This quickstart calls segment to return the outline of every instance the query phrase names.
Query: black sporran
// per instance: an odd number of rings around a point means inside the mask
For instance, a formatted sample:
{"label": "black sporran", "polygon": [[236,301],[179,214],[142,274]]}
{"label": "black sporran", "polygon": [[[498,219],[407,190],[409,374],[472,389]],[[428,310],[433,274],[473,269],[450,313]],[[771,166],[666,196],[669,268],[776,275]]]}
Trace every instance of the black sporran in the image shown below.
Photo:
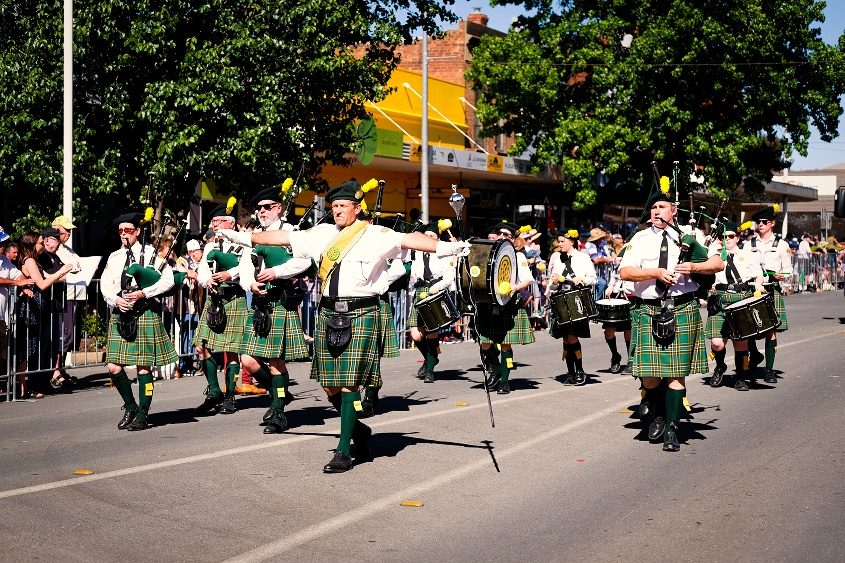
{"label": "black sporran", "polygon": [[137,338],[138,330],[138,317],[131,311],[124,312],[118,311],[117,313],[117,321],[116,325],[118,333],[121,337],[128,342],[132,342]]}
{"label": "black sporran", "polygon": [[206,320],[209,327],[215,333],[220,334],[224,332],[226,327],[227,319],[223,300],[217,295],[211,294]]}
{"label": "black sporran", "polygon": [[721,312],[723,308],[721,298],[718,294],[711,294],[707,299],[707,309],[708,315],[715,315]]}
{"label": "black sporran", "polygon": [[326,336],[327,348],[332,357],[336,358],[340,356],[350,343],[352,335],[351,325],[352,321],[351,317],[340,315],[333,315],[327,320]]}
{"label": "black sporran", "polygon": [[272,317],[272,306],[264,303],[256,303],[254,300],[253,325],[254,332],[258,337],[265,338],[269,335],[271,329]]}
{"label": "black sporran", "polygon": [[654,339],[657,344],[663,347],[668,347],[673,343],[676,333],[676,323],[674,310],[664,307],[660,312],[652,316],[652,334]]}

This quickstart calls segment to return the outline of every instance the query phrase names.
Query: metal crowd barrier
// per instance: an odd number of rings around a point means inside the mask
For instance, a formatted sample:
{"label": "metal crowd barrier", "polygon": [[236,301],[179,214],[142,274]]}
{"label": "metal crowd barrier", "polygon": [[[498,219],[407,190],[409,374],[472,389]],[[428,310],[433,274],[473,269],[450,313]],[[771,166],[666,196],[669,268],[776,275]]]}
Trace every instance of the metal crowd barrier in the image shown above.
{"label": "metal crowd barrier", "polygon": [[792,255],[793,273],[786,285],[785,292],[795,293],[807,291],[811,292],[841,289],[845,278],[843,271],[843,263],[839,252],[814,252],[808,257],[800,257],[797,253]]}
{"label": "metal crowd barrier", "polygon": [[[30,300],[18,298],[16,287],[9,286],[5,312],[0,310],[0,384],[7,401],[18,399],[18,386],[14,384],[15,377],[26,377],[31,388],[48,390],[49,381],[57,366],[71,374],[76,369],[105,366],[105,348],[110,312],[100,292],[100,281],[96,279],[87,286],[70,286],[55,292],[52,286],[42,296],[43,309],[32,306]],[[198,367],[192,342],[204,303],[202,299],[190,299],[183,285],[179,293],[160,298],[164,325],[173,342],[179,358],[178,364],[157,367],[157,374],[169,379],[177,367],[182,374],[193,373]],[[411,346],[407,322],[413,294],[406,290],[388,293],[394,312],[394,320],[400,348],[405,350]],[[303,330],[308,340],[313,338],[320,292],[319,283],[302,282],[304,300],[300,309]]]}

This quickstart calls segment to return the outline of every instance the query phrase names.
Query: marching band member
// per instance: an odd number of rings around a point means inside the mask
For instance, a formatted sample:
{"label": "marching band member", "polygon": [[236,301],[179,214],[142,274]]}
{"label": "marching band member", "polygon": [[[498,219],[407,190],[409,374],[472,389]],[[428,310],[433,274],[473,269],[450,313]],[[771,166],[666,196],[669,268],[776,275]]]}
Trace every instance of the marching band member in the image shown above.
{"label": "marching band member", "polygon": [[[557,237],[560,252],[553,255],[550,261],[550,282],[547,288],[547,298],[556,292],[595,286],[597,279],[596,268],[589,256],[577,249],[579,234],[577,230],[572,229],[560,233]],[[553,319],[550,334],[555,338],[563,338],[563,358],[567,366],[567,374],[563,381],[563,385],[584,385],[588,378],[583,368],[582,350],[579,338],[590,338],[589,318],[584,319],[560,325]]]}
{"label": "marching band member", "polygon": [[[506,394],[510,392],[509,375],[514,366],[512,345],[517,344],[532,344],[535,340],[526,309],[513,300],[504,307],[480,303],[475,316],[475,324],[478,335],[484,369],[488,372],[490,389],[495,388],[498,394]],[[511,290],[512,296],[530,285],[532,276],[527,259],[521,248],[516,252],[517,266],[516,284]],[[488,234],[488,240],[507,240],[514,241],[518,228],[511,223],[501,222],[492,226]]]}
{"label": "marching band member", "polygon": [[[242,254],[239,263],[239,276],[241,288],[252,293],[252,303],[242,336],[241,361],[254,378],[271,393],[271,406],[263,416],[264,434],[277,434],[283,432],[289,427],[284,412],[286,404],[290,402],[289,377],[285,362],[308,358],[308,350],[298,310],[303,292],[291,282],[291,278],[300,275],[312,266],[311,259],[294,257],[286,247],[258,247]],[[293,226],[280,220],[284,211],[282,194],[277,186],[259,191],[250,201],[257,211],[259,225],[255,232],[292,232]]]}
{"label": "marching band member", "polygon": [[291,245],[295,257],[319,261],[319,274],[322,281],[322,292],[314,343],[315,351],[310,375],[322,385],[330,402],[340,413],[340,438],[332,460],[322,468],[325,473],[339,473],[352,469],[351,444],[355,444],[357,461],[373,459],[369,446],[372,430],[357,419],[361,404],[360,387],[365,384],[376,385],[380,382],[379,349],[379,296],[386,289],[381,283],[388,259],[401,257],[403,248],[436,253],[440,256],[460,254],[469,247],[469,243],[436,241],[419,233],[402,234],[385,227],[370,225],[357,219],[364,193],[358,182],[351,180],[331,189],[327,194],[335,224],[322,224],[305,231],[274,231],[249,234],[225,230],[224,235],[241,244],[270,245]]}
{"label": "marching band member", "polygon": [[[620,373],[623,369],[621,362],[623,356],[618,352],[616,335],[618,331],[622,331],[625,343],[626,354],[629,355],[624,368],[624,373],[632,373],[632,367],[630,353],[630,348],[632,337],[632,322],[630,316],[627,321],[616,323],[603,323],[604,338],[611,352],[611,362],[610,371],[614,374]],[[614,254],[614,262],[611,269],[610,278],[605,294],[608,299],[616,295],[622,295],[626,299],[633,294],[633,282],[623,281],[619,276],[619,265],[625,250],[621,247],[618,252]],[[613,235],[614,241],[618,236],[621,245],[621,235]]]}
{"label": "marching band member", "polygon": [[[205,304],[199,320],[193,343],[208,384],[205,391],[206,399],[196,410],[198,416],[219,412],[229,414],[236,412],[235,399],[235,382],[241,368],[239,358],[248,314],[245,293],[237,282],[239,278],[238,266],[245,247],[231,243],[218,234],[221,229],[235,229],[234,206],[236,202],[233,197],[228,202],[217,207],[209,214],[209,226],[215,235],[206,243],[197,270],[197,283],[207,290]],[[222,352],[225,375],[225,394],[220,388],[217,375],[218,368],[212,352]],[[210,309],[216,313],[210,316]]]}
{"label": "marching band member", "polygon": [[780,284],[781,281],[790,277],[792,273],[792,267],[788,244],[780,235],[773,232],[777,222],[775,214],[779,211],[778,205],[764,207],[752,215],[752,220],[756,222],[756,235],[748,242],[743,245],[750,245],[750,251],[761,254],[764,270],[768,278],[767,289],[774,296],[775,307],[781,322],[779,326],[765,337],[765,356],[758,351],[754,340],[749,340],[750,358],[750,371],[755,371],[760,362],[765,358],[765,369],[764,382],[769,383],[776,383],[777,379],[773,370],[777,347],[777,333],[788,330],[788,324],[784,300]]}
{"label": "marching band member", "polygon": [[[145,430],[149,426],[147,416],[153,398],[154,386],[151,367],[171,364],[179,359],[162,323],[160,302],[151,299],[173,288],[174,280],[171,268],[155,255],[155,249],[149,244],[142,245],[138,240],[141,230],[142,214],[130,213],[119,216],[114,222],[123,244],[122,248],[111,253],[101,277],[101,292],[111,311],[109,323],[106,366],[113,384],[122,397],[124,414],[117,428],[133,431]],[[150,262],[155,273],[162,267],[159,278],[154,273],[148,280],[154,282],[141,284],[130,273]],[[124,369],[128,365],[136,365],[139,400],[134,399],[130,381]],[[143,277],[143,272],[136,277]]]}
{"label": "marching band member", "polygon": [[[720,253],[724,247],[723,258],[725,262],[725,269],[716,273],[714,288],[715,292],[708,301],[708,316],[706,328],[707,337],[711,339],[711,350],[716,360],[716,366],[710,379],[710,386],[718,387],[722,384],[727,367],[725,363],[726,349],[725,339],[729,336],[723,308],[755,294],[760,295],[763,287],[764,275],[759,255],[738,247],[738,231],[735,223],[725,223],[721,232],[713,244]],[[747,392],[748,386],[745,380],[749,375],[748,340],[733,339],[737,375],[736,376],[735,389]],[[711,301],[715,302],[714,307],[710,305]]]}
{"label": "marching band member", "polygon": [[[685,378],[692,373],[706,373],[708,369],[703,329],[695,292],[699,286],[690,277],[691,273],[712,274],[723,268],[723,262],[717,253],[710,252],[706,261],[697,263],[688,261],[678,262],[681,255],[680,236],[668,226],[676,221],[677,207],[667,198],[668,178],[663,187],[647,201],[646,208],[650,213],[652,226],[636,234],[627,246],[620,265],[621,280],[634,282],[634,294],[641,311],[635,315],[637,337],[633,375],[641,379],[645,392],[644,403],[649,407],[647,415],[649,440],[657,440],[662,434],[664,451],[678,451],[680,446],[677,436],[679,420],[685,394]],[[661,381],[664,377],[670,382],[663,401],[659,396],[664,388]]]}

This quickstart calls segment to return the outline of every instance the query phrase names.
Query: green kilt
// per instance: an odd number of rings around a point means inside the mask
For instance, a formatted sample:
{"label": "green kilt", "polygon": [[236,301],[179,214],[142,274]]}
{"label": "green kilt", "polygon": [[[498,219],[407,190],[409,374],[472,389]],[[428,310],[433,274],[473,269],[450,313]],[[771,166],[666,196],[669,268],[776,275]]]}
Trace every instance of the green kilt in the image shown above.
{"label": "green kilt", "polygon": [[391,358],[400,357],[399,343],[393,319],[393,311],[389,301],[382,298],[379,302],[379,315],[381,336],[380,353],[380,357]]}
{"label": "green kilt", "polygon": [[676,377],[680,378],[693,374],[706,374],[709,370],[703,328],[697,298],[675,309],[676,334],[672,344],[667,347],[659,346],[654,340],[652,334],[652,315],[659,313],[662,308],[658,305],[641,304],[635,325],[636,337],[632,344],[636,343],[635,360],[633,371],[634,377],[658,377],[665,378]]}
{"label": "green kilt", "polygon": [[708,316],[706,327],[706,336],[708,339],[719,338],[729,339],[729,332],[727,324],[725,322],[724,307],[740,301],[745,298],[753,296],[753,292],[745,292],[741,293],[722,291],[715,291],[720,298],[722,303],[722,308],[717,314]]}
{"label": "green kilt", "polygon": [[[428,293],[430,289],[430,285],[422,285],[415,288],[415,292],[413,302],[407,323],[407,327],[422,327],[422,322],[417,313],[416,304],[422,299],[428,296]],[[425,296],[421,295],[425,293]]]}
{"label": "green kilt", "polygon": [[225,352],[240,353],[244,337],[246,324],[249,314],[244,295],[224,302],[224,308],[226,316],[226,324],[222,333],[217,333],[211,330],[207,323],[208,309],[212,300],[208,297],[200,317],[198,327],[193,342],[193,346],[201,346],[213,352]]}
{"label": "green kilt", "polygon": [[310,377],[316,380],[324,387],[345,387],[354,388],[361,385],[378,387],[382,384],[380,372],[380,358],[381,326],[379,308],[374,305],[343,314],[351,319],[352,338],[344,351],[336,359],[328,352],[326,334],[326,326],[329,319],[334,313],[330,308],[320,307],[314,334],[314,353]]}
{"label": "green kilt", "polygon": [[631,326],[631,339],[628,351],[628,365],[632,370],[636,360],[636,344],[639,332],[639,319],[641,306],[633,302],[630,310]]}
{"label": "green kilt", "polygon": [[775,332],[783,332],[788,330],[788,324],[783,294],[777,290],[773,290],[775,307],[777,313],[780,319],[781,323],[775,330]]}
{"label": "green kilt", "polygon": [[131,365],[142,366],[163,366],[176,362],[178,358],[170,337],[165,330],[160,317],[154,310],[146,309],[138,319],[137,337],[131,342],[124,340],[119,334],[117,328],[118,309],[114,309],[110,317],[108,331],[106,361],[121,366]]}
{"label": "green kilt", "polygon": [[512,344],[532,344],[535,340],[526,310],[522,307],[517,307],[516,312],[510,307],[498,308],[498,315],[493,312],[494,308],[486,305],[479,305],[475,318],[475,324],[479,337],[479,343]]}
{"label": "green kilt", "polygon": [[266,337],[260,337],[255,334],[253,323],[254,309],[249,311],[242,337],[240,352],[253,357],[269,359],[279,358],[285,361],[292,361],[309,358],[308,347],[305,340],[298,309],[286,309],[283,300],[270,301],[272,305],[271,324],[270,331]]}

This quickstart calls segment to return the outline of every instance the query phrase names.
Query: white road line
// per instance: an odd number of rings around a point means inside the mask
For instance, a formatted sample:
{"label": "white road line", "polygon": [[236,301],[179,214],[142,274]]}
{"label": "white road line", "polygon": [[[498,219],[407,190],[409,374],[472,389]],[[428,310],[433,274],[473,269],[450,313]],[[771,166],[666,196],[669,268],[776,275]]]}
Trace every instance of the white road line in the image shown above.
{"label": "white road line", "polygon": [[[263,450],[335,435],[340,431],[337,429],[306,436],[297,436],[235,448],[210,452],[156,463],[137,466],[96,474],[13,489],[0,492],[0,499],[8,498],[52,490],[118,477],[137,474],[182,465],[206,461]],[[470,406],[455,407],[393,419],[387,417],[370,425],[376,428],[420,420],[438,416],[487,408],[486,401],[480,401]],[[572,393],[577,389],[569,386],[558,389],[536,393],[521,394],[517,396],[494,400],[494,405],[511,403],[564,393]],[[819,339],[844,334],[845,330],[820,335],[779,345],[779,349]],[[602,382],[602,384],[614,384],[633,381],[630,376],[624,376]],[[578,388],[578,392],[589,392],[593,386],[585,388]],[[570,424],[581,425],[586,419],[581,419]],[[622,407],[615,407],[602,412],[612,412]],[[629,406],[632,400],[627,400],[622,406]]]}

